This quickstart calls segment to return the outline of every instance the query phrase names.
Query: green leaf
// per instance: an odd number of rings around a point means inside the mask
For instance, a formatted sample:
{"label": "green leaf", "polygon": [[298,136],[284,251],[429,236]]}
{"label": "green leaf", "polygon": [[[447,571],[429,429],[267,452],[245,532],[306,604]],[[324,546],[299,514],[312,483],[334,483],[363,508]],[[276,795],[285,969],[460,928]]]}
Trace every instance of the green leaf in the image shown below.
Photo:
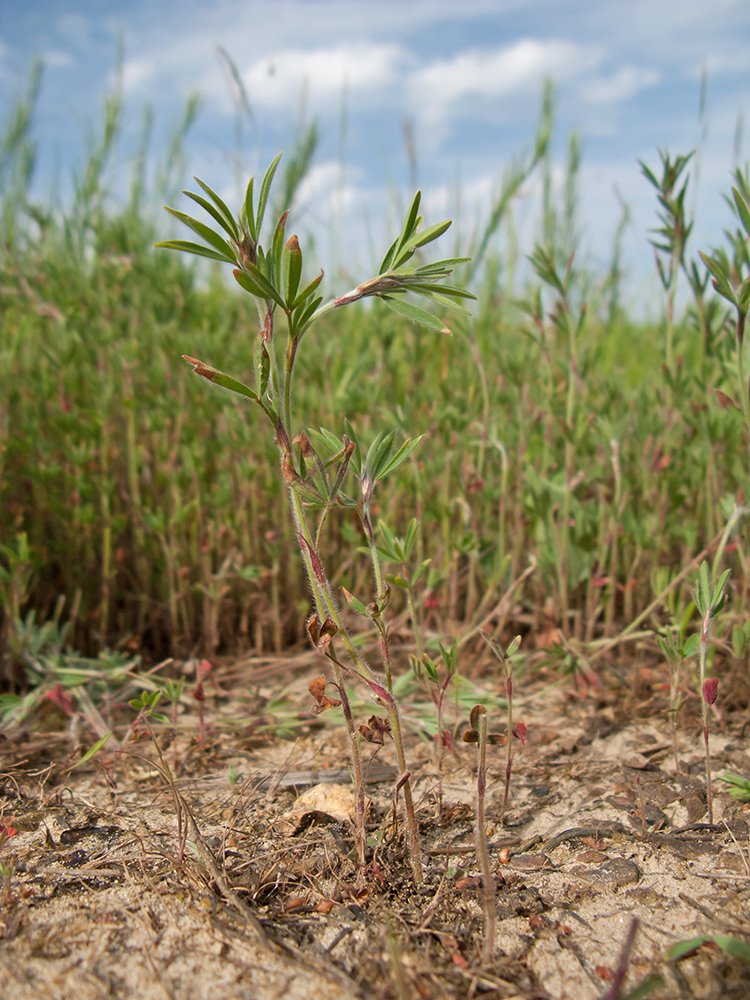
{"label": "green leaf", "polygon": [[730,791],[732,796],[739,801],[750,802],[750,780],[739,775],[724,771],[718,775],[719,780],[727,784],[734,786]]}
{"label": "green leaf", "polygon": [[379,269],[379,274],[384,274],[389,270],[398,242],[398,238],[390,246],[383,260]]}
{"label": "green leaf", "polygon": [[[198,177],[194,175],[194,179],[214,203],[218,212],[226,222],[226,229],[234,239],[238,238],[240,234],[239,228],[231,212],[228,207],[221,198]],[[183,192],[196,200],[195,196],[188,192]]]}
{"label": "green leaf", "polygon": [[382,431],[378,433],[369,447],[365,461],[365,468],[373,481],[378,481],[380,469],[385,462],[398,429],[394,429],[387,433]]}
{"label": "green leaf", "polygon": [[227,241],[212,229],[204,224],[183,213],[169,207],[165,206],[166,210],[203,239],[218,252],[226,255],[224,259],[231,263],[235,263],[236,260],[233,249]]}
{"label": "green leaf", "polygon": [[256,226],[255,219],[253,201],[253,196],[254,178],[251,176],[247,186],[245,198],[244,211],[249,233],[253,241],[257,243],[259,238],[258,227]]}
{"label": "green leaf", "polygon": [[404,541],[404,547],[406,559],[410,557],[417,536],[418,528],[418,522],[416,518],[412,518],[409,524]]}
{"label": "green leaf", "polygon": [[744,942],[722,934],[715,934],[713,937],[714,942],[726,953],[750,962],[750,945]]}
{"label": "green leaf", "polygon": [[412,453],[425,435],[421,435],[415,438],[410,438],[405,441],[396,453],[379,473],[378,480],[384,479],[398,468]]}
{"label": "green leaf", "polygon": [[269,258],[273,265],[273,271],[271,276],[274,285],[278,285],[279,289],[283,289],[282,274],[282,260],[284,244],[284,237],[288,212],[284,212],[280,218],[274,231]]}
{"label": "green leaf", "polygon": [[186,190],[182,192],[202,207],[207,213],[211,215],[214,219],[227,233],[231,239],[238,239],[239,233],[237,226],[233,219],[230,216],[229,222],[209,201],[194,193]]}
{"label": "green leaf", "polygon": [[297,236],[293,235],[284,245],[282,256],[282,287],[284,291],[288,310],[292,310],[299,286],[302,269],[302,255]]}
{"label": "green leaf", "polygon": [[449,272],[458,266],[470,262],[471,258],[466,257],[456,258],[447,259],[422,266],[416,269],[416,274],[429,274],[438,270],[442,271],[445,270]]}
{"label": "green leaf", "polygon": [[230,390],[253,400],[257,400],[258,396],[250,387],[218,370],[195,359],[187,356],[183,356],[192,366],[195,373],[220,386]]}
{"label": "green leaf", "polygon": [[704,615],[710,609],[712,602],[712,594],[709,583],[708,570],[708,566],[705,561],[701,563],[699,570],[699,611]]}
{"label": "green leaf", "polygon": [[737,306],[737,299],[730,285],[728,272],[724,270],[717,258],[708,256],[699,251],[700,256],[713,278],[712,284],[716,291],[731,303],[732,305]]}
{"label": "green leaf", "polygon": [[[413,291],[419,294],[423,294],[423,291],[431,291],[452,299],[457,298],[476,300],[476,296],[467,290],[460,287],[445,283],[440,283],[424,282],[420,280],[415,280],[415,284],[409,283],[409,290]],[[415,279],[418,278],[415,271]]]}
{"label": "green leaf", "polygon": [[442,294],[442,290],[428,290],[421,286],[417,286],[411,289],[414,293],[422,296],[453,313],[466,316],[471,316],[471,311],[460,305],[447,295]]}
{"label": "green leaf", "polygon": [[737,188],[733,187],[732,192],[739,217],[745,230],[746,235],[750,238],[750,210],[742,195]]}
{"label": "green leaf", "polygon": [[302,303],[295,311],[293,319],[293,326],[296,335],[301,335],[310,324],[311,321],[322,301],[322,296],[314,298],[310,303]]}
{"label": "green leaf", "polygon": [[261,298],[273,301],[282,308],[284,308],[284,302],[275,287],[257,266],[248,261],[243,270],[235,269],[233,273],[235,278],[240,285],[252,294]]}
{"label": "green leaf", "polygon": [[623,997],[622,1000],[640,1000],[650,994],[653,990],[664,986],[664,978],[658,973],[652,973],[644,978],[641,983]]}
{"label": "green leaf", "polygon": [[349,608],[361,616],[368,617],[372,617],[364,603],[354,596],[349,591],[342,587],[341,589],[346,603]]}
{"label": "green leaf", "polygon": [[410,258],[416,249],[426,245],[440,237],[452,224],[451,220],[445,220],[432,226],[421,232],[416,232],[403,243],[401,245],[395,257],[393,268],[399,267],[400,263]]}
{"label": "green leaf", "polygon": [[292,303],[290,308],[297,309],[315,290],[323,279],[324,273],[321,269],[319,276],[312,280],[296,297]]}
{"label": "green leaf", "polygon": [[383,274],[388,270],[392,261],[398,259],[400,251],[403,245],[412,235],[418,223],[418,212],[421,199],[421,192],[417,191],[414,198],[400,235],[388,252],[381,265],[379,274]]}
{"label": "green leaf", "polygon": [[268,385],[270,375],[271,359],[265,344],[263,343],[261,349],[261,357],[259,369],[259,386],[258,397],[261,398],[265,395]]}
{"label": "green leaf", "polygon": [[158,248],[167,248],[202,256],[226,263],[237,263],[233,258],[229,258],[226,254],[218,252],[212,249],[188,241],[178,240],[170,240],[168,241],[160,241],[153,245]]}
{"label": "green leaf", "polygon": [[259,197],[256,221],[256,226],[257,238],[259,237],[269,196],[272,181],[282,155],[280,152],[272,162],[267,171],[262,182]]}
{"label": "green leaf", "polygon": [[700,643],[700,637],[699,633],[694,633],[686,639],[682,651],[682,655],[685,657],[691,657],[696,654]]}
{"label": "green leaf", "polygon": [[111,732],[95,742],[83,756],[80,760],[65,770],[63,773],[67,773],[79,767],[85,763],[105,746],[108,741],[113,734]]}
{"label": "green leaf", "polygon": [[667,961],[677,961],[695,951],[705,943],[711,939],[706,935],[702,935],[691,939],[679,942],[668,949],[665,955]]}
{"label": "green leaf", "polygon": [[441,320],[424,310],[400,299],[398,299],[391,295],[382,295],[381,298],[393,311],[402,316],[417,324],[440,333],[450,333]]}

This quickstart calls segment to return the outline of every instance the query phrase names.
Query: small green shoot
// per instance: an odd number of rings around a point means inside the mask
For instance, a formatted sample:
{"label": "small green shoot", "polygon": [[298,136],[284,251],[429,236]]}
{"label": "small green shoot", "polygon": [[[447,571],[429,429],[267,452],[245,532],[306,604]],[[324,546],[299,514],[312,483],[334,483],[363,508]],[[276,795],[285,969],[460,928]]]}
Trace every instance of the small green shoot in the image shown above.
{"label": "small green shoot", "polygon": [[715,585],[710,582],[708,566],[704,560],[699,567],[699,585],[695,595],[695,603],[702,617],[702,624],[698,649],[699,655],[699,672],[706,768],[708,820],[713,825],[713,803],[709,737],[708,714],[709,707],[716,701],[718,690],[718,679],[706,677],[706,664],[709,633],[711,620],[719,613],[726,603],[725,588],[730,573],[727,569]]}
{"label": "small green shoot", "polygon": [[438,787],[438,822],[442,822],[443,804],[443,780],[444,758],[446,749],[452,749],[452,739],[451,732],[443,727],[443,705],[445,694],[449,684],[458,673],[458,664],[460,649],[457,637],[449,649],[439,643],[439,648],[442,660],[442,668],[446,673],[441,677],[441,665],[425,654],[422,658],[422,666],[431,686],[430,694],[435,703],[437,716],[437,730],[435,737],[437,752]]}
{"label": "small green shoot", "polygon": [[525,747],[526,742],[527,726],[520,721],[514,728],[513,721],[513,669],[512,658],[521,646],[521,636],[516,636],[506,649],[484,631],[482,635],[502,664],[505,672],[505,688],[507,703],[507,726],[506,765],[504,794],[500,817],[500,824],[504,825],[505,816],[509,795],[513,757],[515,753],[513,742],[513,736]]}
{"label": "small green shoot", "polygon": [[686,621],[694,609],[692,602],[681,626],[666,629],[665,633],[656,637],[659,648],[668,663],[670,676],[670,695],[668,711],[672,735],[672,740],[676,774],[680,774],[680,765],[677,747],[677,716],[686,699],[679,700],[680,671],[684,660],[692,656],[697,652],[700,639],[699,634],[694,634],[686,638],[684,632]]}

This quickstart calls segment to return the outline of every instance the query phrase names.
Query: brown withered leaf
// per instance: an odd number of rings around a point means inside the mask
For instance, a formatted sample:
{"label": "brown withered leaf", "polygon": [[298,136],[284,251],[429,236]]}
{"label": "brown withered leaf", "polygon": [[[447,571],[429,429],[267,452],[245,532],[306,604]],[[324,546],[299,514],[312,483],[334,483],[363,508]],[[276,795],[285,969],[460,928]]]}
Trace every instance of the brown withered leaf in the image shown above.
{"label": "brown withered leaf", "polygon": [[714,391],[718,404],[724,409],[732,408],[739,409],[733,398],[722,390],[714,387]]}
{"label": "brown withered leaf", "polygon": [[373,715],[368,721],[367,725],[360,725],[359,731],[363,738],[368,742],[382,746],[384,745],[385,735],[391,733],[391,728],[389,720]]}
{"label": "brown withered leaf", "polygon": [[337,699],[332,699],[325,694],[326,682],[324,676],[318,676],[312,680],[309,686],[309,692],[316,702],[312,710],[314,714],[319,714],[329,708],[333,707],[337,707],[341,705],[341,701]]}
{"label": "brown withered leaf", "polygon": [[311,640],[314,646],[317,646],[320,634],[320,625],[319,620],[316,614],[312,614],[307,621],[306,627]]}

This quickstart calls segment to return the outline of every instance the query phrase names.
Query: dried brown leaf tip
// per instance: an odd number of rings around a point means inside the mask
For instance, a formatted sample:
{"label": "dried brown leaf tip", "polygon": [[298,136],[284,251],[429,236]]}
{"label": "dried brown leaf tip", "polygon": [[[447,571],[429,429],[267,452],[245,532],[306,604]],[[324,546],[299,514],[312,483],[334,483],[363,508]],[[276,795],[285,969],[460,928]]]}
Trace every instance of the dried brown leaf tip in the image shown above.
{"label": "dried brown leaf tip", "polygon": [[714,391],[718,404],[724,409],[732,408],[740,410],[732,397],[722,390],[714,387]]}
{"label": "dried brown leaf tip", "polygon": [[312,709],[313,713],[317,715],[329,708],[341,706],[341,701],[337,699],[332,699],[325,694],[326,684],[325,676],[320,676],[313,679],[309,686],[309,692],[316,702]]}
{"label": "dried brown leaf tip", "polygon": [[373,715],[368,721],[367,725],[360,725],[359,731],[363,738],[368,742],[382,746],[384,745],[385,735],[391,733],[391,728],[390,723],[387,719]]}

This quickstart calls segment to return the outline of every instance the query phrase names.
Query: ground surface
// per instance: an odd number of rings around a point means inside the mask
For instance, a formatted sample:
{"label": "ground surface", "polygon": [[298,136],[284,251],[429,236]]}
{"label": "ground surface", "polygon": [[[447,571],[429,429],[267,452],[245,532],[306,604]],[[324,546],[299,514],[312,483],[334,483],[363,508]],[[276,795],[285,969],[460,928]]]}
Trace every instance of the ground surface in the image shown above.
{"label": "ground surface", "polygon": [[[482,920],[473,837],[475,752],[460,740],[472,699],[487,703],[492,728],[502,730],[503,710],[493,706],[497,683],[487,679],[446,711],[458,739],[446,757],[442,816],[438,818],[435,750],[423,731],[431,709],[410,699],[409,752],[421,827],[426,883],[416,892],[404,859],[402,829],[393,825],[394,756],[387,744],[369,766],[369,825],[373,849],[364,887],[358,886],[347,814],[352,806],[344,730],[333,713],[313,718],[306,686],[319,670],[310,658],[300,657],[270,665],[253,659],[218,674],[219,690],[208,690],[206,747],[200,749],[189,696],[175,735],[162,726],[158,736],[184,806],[178,819],[175,795],[155,766],[157,756],[148,736],[130,743],[119,759],[109,744],[99,756],[64,776],[62,772],[95,737],[85,725],[51,718],[0,740],[2,823],[18,831],[0,849],[2,864],[14,867],[0,906],[0,997],[249,999],[511,997],[593,999],[608,995],[633,917],[639,920],[622,996],[653,972],[662,976],[652,998],[750,998],[750,964],[708,942],[676,963],[664,961],[666,949],[686,939],[719,933],[750,941],[749,807],[736,803],[716,781],[714,827],[707,826],[703,756],[698,727],[686,716],[679,734],[680,775],[676,775],[668,725],[657,697],[636,700],[622,688],[580,695],[570,681],[524,677],[513,717],[528,725],[528,743],[515,757],[510,806],[503,827],[498,823],[505,750],[492,749],[487,814],[492,865],[497,877],[497,932],[494,962],[482,964]],[[739,719],[713,719],[714,772],[730,769],[750,777],[750,759]],[[365,722],[374,706],[356,705],[358,721]],[[289,684],[285,702],[276,697]]]}

